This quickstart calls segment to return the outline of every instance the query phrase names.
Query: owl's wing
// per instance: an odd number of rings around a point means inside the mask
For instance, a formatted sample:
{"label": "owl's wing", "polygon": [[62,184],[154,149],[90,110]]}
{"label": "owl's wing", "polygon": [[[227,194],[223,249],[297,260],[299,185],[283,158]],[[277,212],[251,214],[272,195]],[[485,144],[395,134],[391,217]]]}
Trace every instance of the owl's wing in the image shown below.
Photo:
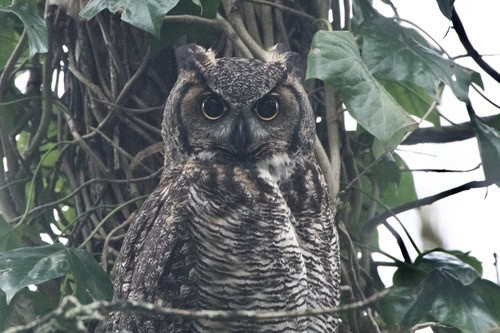
{"label": "owl's wing", "polygon": [[[114,299],[131,299],[153,303],[158,301],[158,294],[165,293],[160,286],[162,280],[170,267],[181,242],[185,239],[185,228],[179,217],[175,213],[175,208],[183,201],[185,196],[178,178],[164,179],[153,193],[147,199],[142,206],[129,229],[123,242],[121,250],[112,272],[112,277],[114,288]],[[109,318],[106,331],[119,331],[125,329],[137,332],[155,331],[155,322],[151,320],[138,319],[138,315],[114,312]],[[142,327],[135,327],[139,321]],[[164,307],[172,305],[163,303]]]}

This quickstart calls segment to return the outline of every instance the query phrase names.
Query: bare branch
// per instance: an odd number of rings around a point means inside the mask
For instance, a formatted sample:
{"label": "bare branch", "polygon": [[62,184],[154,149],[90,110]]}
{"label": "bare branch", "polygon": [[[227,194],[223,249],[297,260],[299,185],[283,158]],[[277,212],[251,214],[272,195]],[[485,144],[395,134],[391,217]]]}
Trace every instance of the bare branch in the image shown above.
{"label": "bare branch", "polygon": [[[412,132],[401,144],[404,145],[412,145],[422,143],[443,143],[467,140],[475,136],[475,134],[469,121],[452,126],[419,128]],[[494,115],[481,118],[484,123],[490,124],[498,119],[498,115]]]}
{"label": "bare branch", "polygon": [[124,86],[117,98],[115,104],[120,105],[123,101],[125,97],[126,96],[133,85],[141,75],[145,69],[148,62],[150,58],[151,49],[149,46],[144,57],[140,65],[137,69],[133,75],[127,82]]}
{"label": "bare branch", "polygon": [[268,59],[268,52],[261,47],[252,37],[246,28],[243,21],[238,7],[233,0],[223,1],[225,7],[230,24],[234,29],[239,36],[250,50],[253,55],[262,60]]}
{"label": "bare branch", "polygon": [[108,313],[112,311],[131,312],[136,312],[152,316],[170,316],[194,319],[207,319],[224,321],[242,319],[248,319],[257,321],[262,320],[286,318],[293,318],[324,315],[361,309],[379,300],[389,293],[387,289],[364,300],[338,307],[319,309],[310,309],[303,311],[278,311],[274,312],[254,311],[245,310],[235,311],[211,310],[189,310],[164,307],[150,303],[132,300],[119,300],[111,302],[101,301],[96,301],[89,304],[83,305],[73,296],[66,296],[61,302],[58,308],[45,316],[24,326],[19,326],[8,329],[4,333],[13,333],[30,332],[37,328],[41,328],[47,325],[53,325],[55,321],[65,321],[72,320],[80,322],[91,320],[102,320],[105,318],[99,313]]}
{"label": "bare branch", "polygon": [[278,9],[303,18],[310,21],[314,21],[318,19],[317,18],[306,13],[289,7],[281,4],[275,3],[269,1],[259,0],[243,0],[243,1],[274,7]]}
{"label": "bare branch", "polygon": [[200,24],[209,26],[215,29],[223,31],[227,37],[231,40],[242,53],[246,57],[252,57],[252,53],[242,40],[239,35],[235,32],[233,28],[222,16],[218,15],[216,19],[209,19],[197,16],[189,15],[169,15],[164,17],[164,22],[170,23],[174,23],[178,22],[183,23]]}
{"label": "bare branch", "polygon": [[466,50],[468,55],[470,55],[475,62],[488,74],[495,80],[500,84],[500,73],[495,70],[485,61],[473,46],[470,41],[467,35],[464,27],[455,9],[453,7],[452,12],[452,20],[453,26],[462,44]]}
{"label": "bare branch", "polygon": [[364,234],[370,234],[377,226],[388,218],[395,215],[412,209],[419,208],[423,206],[429,205],[437,201],[455,194],[472,189],[476,188],[480,188],[489,186],[495,183],[496,179],[489,179],[491,180],[477,181],[472,181],[451,189],[411,202],[402,205],[394,208],[379,215],[371,219],[365,224],[364,229]]}
{"label": "bare branch", "polygon": [[[17,162],[13,147],[10,145],[8,137],[9,134],[4,125],[8,123],[4,118],[4,113],[2,109],[2,105],[0,105],[0,141],[1,145],[0,154],[0,186],[4,185],[7,180],[7,174],[3,166],[3,157],[5,156],[9,170],[9,173],[15,174],[17,169]],[[0,102],[3,101],[4,94],[10,75],[14,68],[17,61],[24,50],[28,39],[26,31],[25,29],[14,50],[7,61],[0,75]],[[15,188],[8,188],[4,191],[0,191],[0,209],[8,221],[17,214],[17,209],[15,202],[19,199]]]}

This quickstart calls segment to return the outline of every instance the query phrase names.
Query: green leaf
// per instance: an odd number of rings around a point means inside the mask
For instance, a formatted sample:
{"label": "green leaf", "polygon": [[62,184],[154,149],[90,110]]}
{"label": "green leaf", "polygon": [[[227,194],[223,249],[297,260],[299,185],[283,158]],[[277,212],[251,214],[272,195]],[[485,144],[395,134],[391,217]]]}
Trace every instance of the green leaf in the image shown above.
{"label": "green leaf", "polygon": [[384,147],[389,150],[394,149],[402,140],[406,133],[410,132],[417,127],[416,123],[397,103],[392,97],[372,75],[361,59],[354,36],[349,32],[338,32],[318,31],[313,38],[312,47],[308,57],[308,65],[306,77],[320,79],[334,86],[340,94],[349,112],[358,122],[364,128],[383,143]]}
{"label": "green leaf", "polygon": [[32,284],[37,284],[60,277],[68,275],[72,275],[77,285],[77,295],[82,297],[81,301],[86,302],[95,299],[110,299],[111,293],[111,283],[108,278],[90,254],[81,249],[68,248],[60,244],[21,248],[2,253],[0,255],[0,288],[6,295],[6,300],[8,304],[14,295],[20,290]]}
{"label": "green leaf", "polygon": [[[150,40],[154,65],[161,68],[166,66],[165,58],[171,56],[172,47],[188,43],[195,43],[204,46],[208,48],[219,33],[215,28],[206,26],[202,29],[197,25],[191,23],[175,22],[166,22],[162,25],[159,38],[155,38],[151,36]],[[182,1],[167,14],[169,15],[190,15],[199,16],[212,19],[216,17],[218,6],[220,2],[217,0],[200,0],[202,10],[200,14],[200,7],[196,5],[191,1]]]}
{"label": "green leaf", "polygon": [[3,67],[7,61],[15,47],[19,39],[19,35],[12,29],[12,27],[7,24],[3,20],[5,19],[2,16],[7,14],[2,14],[0,17],[0,45],[3,45],[0,49],[0,67]]}
{"label": "green leaf", "polygon": [[478,271],[470,265],[460,259],[456,256],[449,253],[441,249],[434,249],[425,253],[424,253],[416,259],[415,264],[418,268],[426,272],[441,271],[446,271],[464,285],[469,285],[480,277]]}
{"label": "green leaf", "polygon": [[0,331],[3,331],[5,328],[5,321],[7,317],[8,311],[8,306],[6,302],[6,297],[5,293],[1,290],[0,291]]}
{"label": "green leaf", "polygon": [[448,271],[444,271],[438,270],[431,273],[422,284],[416,301],[409,310],[403,322],[403,326],[410,327],[420,322],[428,320],[431,318],[443,324],[457,328],[464,332],[473,333],[481,333],[486,332],[496,325],[496,321],[479,295],[471,288],[462,284]]}
{"label": "green leaf", "polygon": [[440,10],[445,17],[449,19],[451,19],[453,6],[455,0],[436,0]]}
{"label": "green leaf", "polygon": [[[422,88],[410,82],[399,81],[378,80],[393,97],[400,106],[408,113],[416,116],[420,118],[424,117],[432,104],[433,100]],[[429,121],[436,126],[440,126],[440,117],[435,107],[427,116],[425,120]]]}
{"label": "green leaf", "polygon": [[160,31],[165,14],[175,7],[180,0],[143,0],[139,1],[129,0],[90,0],[83,10],[80,13],[80,17],[84,19],[89,20],[98,14],[101,10],[108,9],[110,12],[115,13],[120,12],[122,20],[136,27],[159,37]]}
{"label": "green leaf", "polygon": [[352,10],[353,14],[352,23],[353,27],[355,27],[362,23],[365,19],[375,14],[376,13],[375,11],[369,2],[365,0],[353,0],[352,3]]}
{"label": "green leaf", "polygon": [[22,245],[21,238],[21,234],[18,232],[19,228],[15,229],[9,224],[0,216],[0,253],[16,248],[21,247]]}
{"label": "green leaf", "polygon": [[496,319],[500,324],[500,286],[490,281],[483,279],[479,279],[474,282],[471,286],[478,295],[482,298],[490,312]]}
{"label": "green leaf", "polygon": [[67,248],[68,260],[70,266],[70,270],[75,279],[76,285],[76,295],[79,300],[84,303],[89,303],[95,300],[106,300],[111,301],[113,290],[109,277],[90,254],[84,250],[72,248]]}
{"label": "green leaf", "polygon": [[435,249],[419,256],[413,265],[401,264],[393,277],[394,283],[390,293],[381,301],[381,316],[388,325],[405,331],[416,324],[428,321],[435,321],[448,326],[457,328],[464,332],[486,332],[496,324],[500,315],[500,287],[480,279],[477,269],[473,268],[468,262],[475,266],[479,263],[474,257],[459,251],[447,251],[440,249]]}
{"label": "green leaf", "polygon": [[418,199],[417,196],[413,176],[411,172],[403,172],[401,175],[401,180],[399,184],[390,184],[380,195],[382,202],[391,208],[393,208],[406,203],[414,201]]}
{"label": "green leaf", "polygon": [[46,246],[21,248],[2,253],[0,255],[0,287],[5,293],[8,304],[12,298],[19,290],[32,284],[37,284],[60,277],[66,274],[67,270],[67,266],[64,254],[64,246],[59,244]]}
{"label": "green leaf", "polygon": [[392,19],[376,16],[365,20],[358,30],[363,37],[362,49],[363,59],[373,75],[378,79],[412,82],[422,88],[435,98],[439,82],[442,81],[450,87],[459,100],[468,102],[468,91],[472,81],[482,87],[481,77],[477,72],[461,66],[450,60],[443,58],[442,54],[428,43],[418,32],[413,29],[403,27]]}
{"label": "green leaf", "polygon": [[385,323],[392,327],[398,327],[403,321],[408,312],[412,305],[416,302],[417,296],[415,293],[413,288],[401,287],[391,287],[389,293],[381,300],[380,305],[380,314],[383,319]]}
{"label": "green leaf", "polygon": [[482,165],[486,180],[494,181],[499,188],[500,186],[500,131],[483,122],[480,118],[475,115],[472,108],[468,107],[469,115],[471,119],[471,122],[477,138]]}
{"label": "green leaf", "polygon": [[469,255],[469,252],[465,253],[461,251],[455,250],[449,250],[439,249],[437,250],[442,251],[450,254],[458,258],[458,259],[474,268],[481,277],[483,271],[482,267],[482,263],[476,258],[472,256]]}
{"label": "green leaf", "polygon": [[30,50],[30,57],[37,53],[46,53],[48,50],[48,31],[45,22],[38,14],[35,4],[28,1],[18,1],[8,6],[0,5],[0,12],[6,12],[14,14],[20,18],[23,23],[27,33]]}

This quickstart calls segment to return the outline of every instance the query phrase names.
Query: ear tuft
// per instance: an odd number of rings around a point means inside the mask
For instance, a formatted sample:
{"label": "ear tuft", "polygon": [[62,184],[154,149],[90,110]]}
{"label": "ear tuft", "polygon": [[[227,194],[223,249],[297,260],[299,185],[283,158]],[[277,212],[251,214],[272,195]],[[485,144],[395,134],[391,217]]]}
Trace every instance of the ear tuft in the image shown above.
{"label": "ear tuft", "polygon": [[180,47],[175,50],[176,60],[179,71],[184,70],[188,71],[197,70],[201,64],[215,63],[215,54],[211,50],[207,50],[204,48],[195,44],[187,44]]}
{"label": "ear tuft", "polygon": [[298,53],[290,51],[284,43],[278,43],[273,47],[269,49],[269,58],[266,60],[269,62],[280,63],[286,67],[287,72],[297,74],[301,72],[301,57]]}

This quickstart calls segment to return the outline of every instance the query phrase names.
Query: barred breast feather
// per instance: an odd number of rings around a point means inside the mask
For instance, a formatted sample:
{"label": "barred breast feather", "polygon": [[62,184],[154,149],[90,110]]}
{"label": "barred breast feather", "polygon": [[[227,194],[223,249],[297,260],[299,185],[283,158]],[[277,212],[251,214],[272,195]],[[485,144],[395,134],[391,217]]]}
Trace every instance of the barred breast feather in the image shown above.
{"label": "barred breast feather", "polygon": [[[313,163],[297,163],[286,159],[288,174],[281,173],[282,162],[273,161],[235,165],[221,164],[193,159],[171,170],[151,197],[146,201],[127,235],[113,273],[116,299],[127,298],[161,304],[168,307],[189,309],[246,310],[271,311],[302,310],[329,307],[338,305],[338,241],[322,175]],[[108,328],[115,333],[123,329],[138,332],[334,332],[337,318],[328,315],[307,318],[303,317],[261,321],[241,320],[228,321],[192,320],[177,318],[142,317],[137,314],[114,313],[110,318]]]}

